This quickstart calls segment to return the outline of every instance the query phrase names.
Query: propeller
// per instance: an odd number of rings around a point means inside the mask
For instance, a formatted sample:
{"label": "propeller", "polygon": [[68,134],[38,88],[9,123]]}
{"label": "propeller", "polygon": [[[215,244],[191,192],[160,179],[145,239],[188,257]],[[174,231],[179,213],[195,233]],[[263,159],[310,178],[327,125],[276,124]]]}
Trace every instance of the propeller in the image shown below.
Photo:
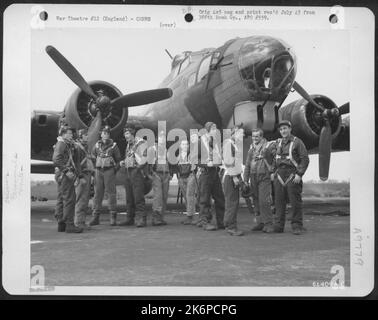
{"label": "propeller", "polygon": [[319,176],[322,181],[326,181],[328,179],[330,162],[332,143],[332,132],[330,122],[331,118],[338,117],[344,114],[349,113],[349,102],[343,105],[338,108],[328,109],[316,103],[303,87],[301,87],[295,80],[293,87],[302,97],[310,103],[321,112],[322,117],[324,121],[324,125],[321,130],[319,140]]}
{"label": "propeller", "polygon": [[293,88],[306,100],[309,102],[320,111],[322,112],[326,109],[324,107],[316,103],[312,98],[305,90],[303,87],[302,87],[295,81],[293,84]]}
{"label": "propeller", "polygon": [[98,138],[98,135],[103,121],[101,112],[108,109],[109,107],[113,108],[123,108],[148,104],[170,98],[174,92],[169,88],[164,88],[153,90],[142,91],[128,94],[117,98],[111,101],[107,96],[98,92],[96,94],[93,90],[75,67],[55,48],[49,45],[45,48],[46,52],[64,73],[83,91],[94,99],[94,106],[97,111],[96,117],[92,121],[88,131],[88,145],[92,148]]}
{"label": "propeller", "polygon": [[172,96],[172,90],[169,88],[164,88],[160,89],[150,90],[136,92],[125,95],[117,98],[111,101],[111,105],[114,107],[118,107],[122,108],[128,106],[136,106],[149,104],[155,102],[166,99]]}
{"label": "propeller", "polygon": [[98,110],[95,118],[91,123],[91,124],[88,130],[88,149],[90,153],[92,151],[94,146],[98,139],[98,135],[102,125],[102,116],[100,111]]}
{"label": "propeller", "polygon": [[347,114],[349,113],[349,109],[350,105],[349,103],[350,102],[346,103],[338,108],[339,112],[340,115]]}
{"label": "propeller", "polygon": [[77,86],[89,95],[95,99],[97,98],[96,94],[94,93],[92,89],[89,85],[74,66],[55,48],[52,46],[46,46],[46,52],[59,67]]}
{"label": "propeller", "polygon": [[332,135],[331,128],[328,118],[325,122],[325,126],[322,127],[319,140],[319,176],[322,181],[326,181],[328,179],[330,162],[331,151],[332,141]]}

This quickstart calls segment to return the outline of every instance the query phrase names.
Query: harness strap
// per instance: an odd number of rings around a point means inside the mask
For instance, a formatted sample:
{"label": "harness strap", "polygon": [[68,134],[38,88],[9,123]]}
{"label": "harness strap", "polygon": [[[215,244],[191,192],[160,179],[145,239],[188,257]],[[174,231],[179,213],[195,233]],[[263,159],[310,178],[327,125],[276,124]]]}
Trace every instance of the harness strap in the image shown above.
{"label": "harness strap", "polygon": [[277,173],[277,177],[278,181],[282,184],[281,185],[285,187],[292,179],[295,176],[292,174],[290,174],[286,181],[283,180],[281,176]]}
{"label": "harness strap", "polygon": [[[289,149],[289,153],[287,158],[296,168],[298,167],[298,163],[295,160],[292,155],[292,151],[294,142],[296,139],[296,137],[294,137],[293,141],[290,142]],[[281,159],[283,158],[282,153],[282,139],[279,139],[279,149],[281,153],[276,155],[276,159]]]}

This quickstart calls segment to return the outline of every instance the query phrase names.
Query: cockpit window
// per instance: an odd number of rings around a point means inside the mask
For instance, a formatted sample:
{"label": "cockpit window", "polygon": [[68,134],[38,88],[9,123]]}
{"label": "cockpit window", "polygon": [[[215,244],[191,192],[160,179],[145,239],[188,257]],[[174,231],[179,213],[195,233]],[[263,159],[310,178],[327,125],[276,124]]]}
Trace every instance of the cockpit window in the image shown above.
{"label": "cockpit window", "polygon": [[194,85],[196,77],[196,73],[192,73],[188,78],[187,86],[190,87]]}
{"label": "cockpit window", "polygon": [[287,82],[288,78],[291,78],[289,73],[291,73],[292,75],[293,63],[292,58],[288,55],[283,55],[276,58],[273,63],[273,84],[272,82],[273,87],[284,87]]}
{"label": "cockpit window", "polygon": [[188,67],[190,63],[190,61],[189,57],[187,58],[181,63],[180,72],[180,73]]}
{"label": "cockpit window", "polygon": [[172,71],[172,79],[177,78],[175,77],[179,74],[180,66],[179,64],[175,66]]}
{"label": "cockpit window", "polygon": [[197,82],[201,81],[208,73],[209,71],[210,64],[212,57],[213,56],[209,55],[202,61],[198,71]]}

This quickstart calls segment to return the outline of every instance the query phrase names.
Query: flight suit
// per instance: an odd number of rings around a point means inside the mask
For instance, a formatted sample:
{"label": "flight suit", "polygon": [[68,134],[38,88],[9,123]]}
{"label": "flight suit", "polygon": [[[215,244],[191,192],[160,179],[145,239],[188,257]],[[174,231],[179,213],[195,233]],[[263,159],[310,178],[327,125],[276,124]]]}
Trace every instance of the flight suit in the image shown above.
{"label": "flight suit", "polygon": [[[200,206],[199,221],[196,226],[202,227],[206,230],[210,231],[224,228],[225,199],[222,186],[219,175],[219,167],[221,163],[221,156],[219,147],[213,143],[213,139],[202,136],[201,139],[201,144],[208,145],[209,149],[201,147],[200,158],[198,165],[200,168],[199,184]],[[214,200],[216,216],[216,227],[210,224],[212,220],[211,205],[211,196]],[[206,139],[208,139],[208,144],[207,144]],[[202,153],[203,150],[205,154]]]}
{"label": "flight suit", "polygon": [[88,206],[90,195],[91,182],[92,174],[94,171],[94,167],[91,156],[88,152],[88,145],[85,143],[76,140],[76,144],[79,156],[82,178],[78,180],[75,190],[76,194],[75,217],[75,225],[85,225],[85,221],[88,210]]}
{"label": "flight suit", "polygon": [[99,224],[99,218],[105,191],[108,196],[108,206],[110,213],[110,219],[111,225],[115,226],[116,214],[116,172],[119,167],[120,156],[120,152],[118,147],[112,139],[109,139],[104,142],[100,139],[95,145],[92,152],[92,156],[96,159],[95,164],[95,193],[93,203],[93,218],[90,223],[90,225],[94,225]]}
{"label": "flight suit", "polygon": [[224,143],[224,163],[226,168],[223,180],[223,187],[225,198],[225,204],[224,225],[227,231],[232,235],[243,235],[243,232],[237,230],[237,214],[239,206],[240,193],[242,168],[242,150],[239,150],[233,139],[227,139]]}
{"label": "flight suit", "polygon": [[271,207],[272,198],[271,193],[271,189],[272,189],[270,176],[273,172],[272,161],[272,150],[273,144],[269,144],[266,139],[263,138],[257,146],[252,143],[248,152],[246,162],[244,173],[244,181],[249,182],[252,190],[252,195],[254,206],[257,225],[253,229],[253,231],[258,231],[262,230],[266,232],[268,228],[270,232],[273,231],[273,217]]}
{"label": "flight suit", "polygon": [[[64,223],[66,227],[66,231],[74,226],[74,218],[76,197],[74,185],[76,178],[80,177],[81,172],[79,167],[78,156],[74,143],[71,142],[59,137],[54,149],[52,161],[56,167],[55,172],[55,176],[58,186],[58,201],[57,205],[56,216],[58,223]],[[69,178],[66,174],[69,172],[73,173],[75,177]]]}
{"label": "flight suit", "polygon": [[152,216],[152,225],[165,225],[166,223],[164,219],[167,204],[169,187],[170,180],[173,174],[172,169],[169,164],[166,156],[166,152],[165,148],[160,148],[156,145],[149,148],[149,163],[150,175],[152,178],[153,200],[152,207],[153,211]]}
{"label": "flight suit", "polygon": [[192,224],[193,217],[195,213],[197,186],[198,182],[196,177],[197,171],[196,165],[192,163],[190,154],[180,153],[179,157],[179,161],[177,167],[177,173],[179,185],[182,192],[184,196],[186,207],[187,215],[186,219],[181,223],[185,224]]}
{"label": "flight suit", "polygon": [[142,227],[146,226],[147,213],[145,207],[145,187],[146,171],[145,173],[146,163],[142,164],[137,162],[136,156],[143,157],[147,157],[147,152],[146,141],[136,136],[133,143],[128,143],[125,152],[125,157],[124,161],[125,165],[124,169],[126,174],[125,182],[126,196],[126,207],[127,213],[126,220],[119,225],[134,225],[134,221],[137,227]]}
{"label": "flight suit", "polygon": [[292,218],[291,222],[293,230],[296,228],[303,228],[302,197],[302,181],[297,184],[292,181],[296,173],[297,174],[302,177],[306,171],[309,164],[309,160],[308,153],[304,144],[300,138],[291,135],[286,139],[278,139],[276,142],[275,161],[274,162],[275,178],[274,182],[275,196],[276,219],[275,224],[278,231],[283,232],[285,224],[286,198],[286,194],[287,194],[292,210]]}

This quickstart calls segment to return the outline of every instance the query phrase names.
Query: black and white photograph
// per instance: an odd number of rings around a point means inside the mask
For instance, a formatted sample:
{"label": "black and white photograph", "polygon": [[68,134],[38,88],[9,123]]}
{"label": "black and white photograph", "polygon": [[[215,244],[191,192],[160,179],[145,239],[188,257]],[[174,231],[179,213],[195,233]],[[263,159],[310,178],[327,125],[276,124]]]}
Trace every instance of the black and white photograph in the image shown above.
{"label": "black and white photograph", "polygon": [[[340,28],[333,27],[332,8],[201,7],[173,7],[171,12],[160,7],[116,6],[47,6],[19,7],[8,8],[9,17],[25,10],[32,18],[27,52],[21,54],[28,62],[26,104],[4,108],[4,132],[25,132],[4,153],[5,186],[3,230],[8,225],[23,229],[28,242],[15,244],[5,231],[5,244],[25,246],[26,267],[29,271],[29,293],[42,294],[202,295],[239,296],[295,294],[332,295],[368,294],[370,280],[355,282],[373,270],[374,211],[368,201],[373,194],[374,159],[361,151],[374,144],[374,101],[366,92],[374,92],[373,73],[361,74],[375,59],[368,46],[363,56],[356,58],[355,41],[368,45],[370,32],[358,39],[348,19],[354,14],[366,17],[366,28],[374,31],[374,22],[367,11],[338,11]],[[302,18],[313,19],[314,27],[309,29],[300,23]],[[9,71],[22,69],[14,60],[9,65]],[[23,210],[11,209],[19,204],[24,198]],[[19,118],[14,121],[5,125],[11,115]],[[20,213],[12,217],[5,214],[12,210]],[[9,99],[19,93],[9,90]],[[17,150],[19,142],[27,151]],[[15,275],[8,283],[18,283]],[[4,58],[12,61],[9,51]],[[360,181],[371,179],[363,186]]]}

